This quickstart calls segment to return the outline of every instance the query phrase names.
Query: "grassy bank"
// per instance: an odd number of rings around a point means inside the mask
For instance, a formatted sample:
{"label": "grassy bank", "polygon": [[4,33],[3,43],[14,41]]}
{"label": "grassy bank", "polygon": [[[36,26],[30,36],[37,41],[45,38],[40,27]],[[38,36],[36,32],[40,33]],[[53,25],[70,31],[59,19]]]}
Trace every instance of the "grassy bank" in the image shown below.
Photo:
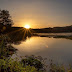
{"label": "grassy bank", "polygon": [[25,58],[20,61],[16,58],[17,59],[0,59],[0,72],[72,72],[72,67],[70,66],[67,68],[66,69],[63,65],[59,65],[55,64],[51,61],[47,68],[47,71],[42,67],[46,66],[38,59],[31,57],[27,57],[29,58]]}
{"label": "grassy bank", "polygon": [[[16,59],[0,59],[0,72],[45,72],[45,71],[42,66],[43,66],[41,62],[38,60],[31,57],[28,58],[24,59],[23,59],[20,61],[18,61],[16,57]],[[32,61],[32,59],[33,59],[33,60]],[[41,65],[40,66],[40,64],[41,64]],[[41,71],[41,69],[42,69],[42,70]]]}

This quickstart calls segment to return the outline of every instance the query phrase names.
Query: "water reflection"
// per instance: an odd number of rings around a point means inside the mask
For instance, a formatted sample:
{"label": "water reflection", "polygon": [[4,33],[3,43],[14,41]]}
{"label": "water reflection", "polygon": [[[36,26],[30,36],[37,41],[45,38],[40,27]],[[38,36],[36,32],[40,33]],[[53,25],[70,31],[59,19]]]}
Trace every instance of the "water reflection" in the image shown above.
{"label": "water reflection", "polygon": [[[66,39],[59,38],[61,39],[55,38],[41,37],[30,37],[32,38],[27,38],[26,41],[22,41],[21,44],[17,45],[13,44],[14,47],[18,49],[17,54],[18,58],[20,56],[30,55],[34,54],[32,55],[39,55],[45,58],[52,59],[57,62],[62,63],[69,63],[67,64],[71,63],[72,59],[71,55],[72,53],[72,40]],[[13,57],[17,56],[15,54],[14,53]]]}
{"label": "water reflection", "polygon": [[[48,48],[48,44],[50,44],[50,43],[52,44],[53,43],[53,40],[51,40],[49,39],[49,42],[47,42],[47,40],[45,40],[45,38],[42,39],[41,37],[31,37],[31,38],[29,38],[26,41],[23,41],[23,42],[22,41],[20,45],[15,45],[13,44],[13,46],[15,46],[16,48],[19,49],[19,51],[30,52],[30,53],[35,53],[35,52],[38,52],[45,49],[45,48]],[[49,43],[47,44],[47,43]],[[47,42],[47,43],[46,42]]]}

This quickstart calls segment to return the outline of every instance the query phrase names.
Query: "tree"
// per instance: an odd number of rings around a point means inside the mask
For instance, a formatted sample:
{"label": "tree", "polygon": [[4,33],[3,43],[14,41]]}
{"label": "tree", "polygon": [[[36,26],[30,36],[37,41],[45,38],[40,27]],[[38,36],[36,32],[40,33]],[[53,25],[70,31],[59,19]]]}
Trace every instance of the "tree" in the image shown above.
{"label": "tree", "polygon": [[13,24],[13,22],[9,13],[9,11],[5,10],[0,10],[0,25],[9,26],[10,28]]}

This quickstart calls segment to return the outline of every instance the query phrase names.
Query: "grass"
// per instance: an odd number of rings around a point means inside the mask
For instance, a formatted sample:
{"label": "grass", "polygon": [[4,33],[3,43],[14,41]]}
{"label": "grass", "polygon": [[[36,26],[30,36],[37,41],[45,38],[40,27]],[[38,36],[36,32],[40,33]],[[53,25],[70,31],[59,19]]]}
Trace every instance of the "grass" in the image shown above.
{"label": "grass", "polygon": [[58,63],[58,65],[53,63],[52,59],[49,66],[49,72],[72,72],[72,66],[70,64],[68,68],[65,68],[64,65],[59,65]]}

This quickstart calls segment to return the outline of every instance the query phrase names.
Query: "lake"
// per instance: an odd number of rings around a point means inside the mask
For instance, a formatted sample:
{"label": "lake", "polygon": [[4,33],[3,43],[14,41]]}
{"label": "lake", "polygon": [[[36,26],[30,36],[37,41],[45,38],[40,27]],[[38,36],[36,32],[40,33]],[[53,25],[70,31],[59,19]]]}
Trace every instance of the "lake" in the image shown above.
{"label": "lake", "polygon": [[[12,44],[12,46],[16,48],[17,49],[18,49],[17,53],[15,54],[13,54],[12,58],[17,57],[23,56],[30,55],[42,56],[43,58],[47,58],[48,60],[51,59],[55,62],[57,63],[64,64],[71,64],[72,62],[72,55],[71,57],[72,53],[72,40],[64,38],[60,38],[46,37],[33,36],[29,38],[28,38],[24,41],[23,41],[19,44],[18,45]],[[66,35],[69,36],[67,35],[72,35],[72,33],[60,33],[57,35]],[[56,35],[58,34],[53,34],[53,32],[51,35]],[[40,35],[45,35],[44,33]],[[46,35],[50,35],[50,34],[46,34]]]}

